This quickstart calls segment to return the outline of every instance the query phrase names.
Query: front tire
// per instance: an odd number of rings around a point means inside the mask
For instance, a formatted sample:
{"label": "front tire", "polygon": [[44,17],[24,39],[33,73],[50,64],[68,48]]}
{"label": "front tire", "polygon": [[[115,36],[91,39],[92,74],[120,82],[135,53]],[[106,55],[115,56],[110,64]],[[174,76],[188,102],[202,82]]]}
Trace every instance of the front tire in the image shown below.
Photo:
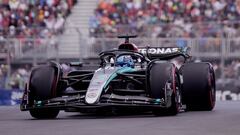
{"label": "front tire", "polygon": [[[178,108],[180,108],[179,97],[180,99],[179,92],[180,94],[179,89],[179,79],[177,73],[177,69],[174,64],[167,62],[153,62],[148,68],[148,83],[147,81],[150,97],[158,99],[163,99],[167,100],[165,90],[167,83],[170,83],[170,88],[172,91],[172,93],[170,97],[168,97],[168,100],[172,100],[169,102],[171,102],[170,106],[167,108],[155,108],[153,109],[153,113],[158,116],[168,116],[177,115],[180,109]],[[168,102],[170,101],[165,101]]]}
{"label": "front tire", "polygon": [[[31,74],[29,84],[29,95],[28,97],[29,105],[34,107],[36,102],[47,100],[53,98],[55,98],[57,95],[57,86],[59,78],[59,72],[60,69],[50,65],[48,66],[42,66],[34,69]],[[47,109],[38,108],[40,109],[36,108],[34,109],[29,111],[32,117],[39,119],[49,119],[56,118],[59,112],[59,110],[52,109],[46,108]]]}
{"label": "front tire", "polygon": [[36,109],[28,111],[30,112],[31,116],[37,119],[52,119],[56,118],[59,113],[59,110],[49,109]]}

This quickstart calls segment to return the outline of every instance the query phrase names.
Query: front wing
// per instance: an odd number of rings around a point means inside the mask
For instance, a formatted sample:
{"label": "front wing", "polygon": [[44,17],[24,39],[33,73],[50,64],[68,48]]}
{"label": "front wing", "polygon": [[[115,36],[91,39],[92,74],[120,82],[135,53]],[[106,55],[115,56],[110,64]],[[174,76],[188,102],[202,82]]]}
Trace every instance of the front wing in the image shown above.
{"label": "front wing", "polygon": [[73,108],[74,109],[83,109],[111,107],[130,107],[151,108],[166,108],[170,106],[171,104],[171,100],[165,101],[163,100],[165,99],[155,99],[142,96],[123,96],[112,94],[105,94],[107,95],[102,95],[100,100],[98,103],[94,104],[87,104],[85,101],[85,95],[82,96],[78,95],[62,97],[59,97],[47,100],[41,101],[34,101],[33,105],[29,105],[27,102],[27,99],[23,99],[20,108],[23,112],[24,111],[35,109],[52,108],[53,108],[61,110],[65,110]]}

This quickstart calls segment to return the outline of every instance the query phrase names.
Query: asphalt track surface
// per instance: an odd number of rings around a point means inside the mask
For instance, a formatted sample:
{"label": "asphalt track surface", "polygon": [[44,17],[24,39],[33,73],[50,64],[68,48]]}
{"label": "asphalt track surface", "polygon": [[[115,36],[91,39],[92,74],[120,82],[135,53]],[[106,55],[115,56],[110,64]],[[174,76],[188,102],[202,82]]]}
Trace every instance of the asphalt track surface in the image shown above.
{"label": "asphalt track surface", "polygon": [[150,114],[133,115],[123,116],[116,116],[112,115],[108,116],[103,116],[85,115],[78,113],[69,113],[61,112],[57,119],[51,120],[40,120],[32,119],[28,112],[20,112],[19,108],[18,106],[10,107],[0,107],[0,135],[240,135],[240,101],[224,101],[218,102],[214,111],[208,112],[187,112],[181,113],[176,116],[160,117],[156,117]]}

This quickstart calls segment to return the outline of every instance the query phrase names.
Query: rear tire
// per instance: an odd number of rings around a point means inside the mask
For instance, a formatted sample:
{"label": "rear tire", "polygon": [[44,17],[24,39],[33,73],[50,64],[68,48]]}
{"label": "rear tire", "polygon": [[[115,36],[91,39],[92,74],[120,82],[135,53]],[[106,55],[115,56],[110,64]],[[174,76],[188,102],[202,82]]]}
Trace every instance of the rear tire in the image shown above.
{"label": "rear tire", "polygon": [[158,116],[167,116],[176,115],[179,111],[179,92],[177,92],[179,87],[179,80],[177,74],[176,68],[173,64],[168,62],[163,63],[159,63],[155,62],[151,64],[148,69],[148,83],[147,81],[150,97],[158,99],[165,99],[165,92],[166,82],[172,83],[171,84],[171,89],[173,89],[173,92],[171,96],[171,103],[170,107],[166,108],[157,108],[153,109],[153,113]]}
{"label": "rear tire", "polygon": [[188,111],[198,110],[199,111],[210,111],[214,108],[215,104],[216,94],[215,82],[215,78],[214,71],[210,63],[187,63],[186,65],[185,63],[181,69],[181,71],[183,78],[183,87],[182,91],[183,95],[183,100],[186,105]]}

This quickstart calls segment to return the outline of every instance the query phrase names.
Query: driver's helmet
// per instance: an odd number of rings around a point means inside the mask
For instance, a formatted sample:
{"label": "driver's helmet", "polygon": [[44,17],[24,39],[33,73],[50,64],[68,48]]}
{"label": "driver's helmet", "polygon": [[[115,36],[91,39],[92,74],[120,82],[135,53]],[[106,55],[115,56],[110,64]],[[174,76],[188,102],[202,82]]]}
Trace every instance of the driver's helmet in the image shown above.
{"label": "driver's helmet", "polygon": [[134,63],[132,57],[129,55],[125,55],[118,57],[116,61],[116,65],[118,66],[125,67],[132,67],[133,68],[134,67]]}

